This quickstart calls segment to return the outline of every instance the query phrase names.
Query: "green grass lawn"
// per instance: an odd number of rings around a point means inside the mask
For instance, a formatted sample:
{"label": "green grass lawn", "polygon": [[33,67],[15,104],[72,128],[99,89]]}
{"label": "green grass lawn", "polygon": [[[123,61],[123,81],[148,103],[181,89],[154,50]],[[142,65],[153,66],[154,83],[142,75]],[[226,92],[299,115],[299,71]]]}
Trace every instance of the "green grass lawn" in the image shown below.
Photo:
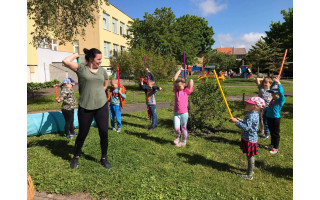
{"label": "green grass lawn", "polygon": [[[246,79],[236,78],[234,79],[227,79],[221,83],[224,92],[226,96],[243,95],[244,92],[247,95],[258,95],[258,90],[255,83],[254,79]],[[61,109],[61,104],[57,103],[54,95],[52,96],[40,97],[32,99],[27,99],[27,110],[28,112],[32,111],[43,110],[57,109]],[[139,103],[145,103],[145,94],[138,85],[126,85],[127,93],[126,104]],[[172,80],[167,81],[157,82],[156,85],[163,88],[163,91],[159,91],[156,97],[157,102],[174,102],[174,95],[172,91]],[[293,83],[283,82],[284,90],[287,91],[293,91]],[[195,83],[195,86],[202,83],[198,81],[196,76],[191,76]],[[79,96],[78,90],[75,93],[77,100]],[[215,81],[215,79],[209,79],[209,81]],[[240,87],[231,87],[233,86],[242,86]],[[248,85],[250,87],[244,87]]]}
{"label": "green grass lawn", "polygon": [[[270,143],[270,139],[264,140],[259,139],[259,155],[255,156],[256,161],[253,180],[249,181],[237,177],[235,173],[243,173],[247,167],[247,158],[239,149],[240,139],[240,129],[230,122],[225,122],[222,129],[217,133],[201,137],[189,136],[186,148],[178,148],[172,144],[175,137],[172,118],[173,112],[171,108],[157,110],[159,120],[158,128],[151,132],[146,129],[150,126],[150,122],[145,120],[146,112],[144,111],[122,115],[123,128],[120,134],[109,130],[109,142],[108,157],[113,168],[108,171],[99,164],[100,154],[99,136],[97,128],[91,127],[89,134],[82,149],[83,155],[79,161],[79,168],[74,170],[70,169],[70,165],[75,138],[67,139],[60,133],[29,137],[27,139],[28,170],[38,191],[45,191],[52,193],[70,194],[83,192],[90,193],[91,197],[113,199],[293,199],[293,99],[289,96],[283,110],[281,125],[281,137],[279,153],[273,156],[263,146]],[[230,104],[234,116],[243,118],[245,114],[241,100]]]}

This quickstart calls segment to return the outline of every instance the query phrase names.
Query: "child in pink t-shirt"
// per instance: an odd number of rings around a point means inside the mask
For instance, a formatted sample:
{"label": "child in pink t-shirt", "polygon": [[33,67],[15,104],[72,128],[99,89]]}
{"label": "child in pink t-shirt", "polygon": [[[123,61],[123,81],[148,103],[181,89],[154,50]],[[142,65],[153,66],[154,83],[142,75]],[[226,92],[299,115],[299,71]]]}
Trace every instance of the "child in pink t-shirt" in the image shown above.
{"label": "child in pink t-shirt", "polygon": [[[193,80],[189,79],[188,86],[186,86],[186,82],[184,78],[178,78],[180,73],[184,69],[180,68],[175,75],[173,79],[174,80],[173,85],[173,90],[175,94],[174,116],[174,128],[177,134],[177,136],[174,142],[178,147],[182,146],[186,146],[187,137],[188,135],[187,131],[188,111],[188,97],[193,91]],[[181,137],[181,131],[183,135],[181,143],[180,141],[179,143]],[[181,125],[181,129],[183,130],[180,130],[180,124]]]}

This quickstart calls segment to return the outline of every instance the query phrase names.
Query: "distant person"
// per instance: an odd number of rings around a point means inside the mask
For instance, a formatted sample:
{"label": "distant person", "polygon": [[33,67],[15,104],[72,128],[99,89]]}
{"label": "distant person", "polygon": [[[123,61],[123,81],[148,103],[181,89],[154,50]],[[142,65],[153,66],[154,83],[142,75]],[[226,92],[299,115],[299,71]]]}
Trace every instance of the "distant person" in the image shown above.
{"label": "distant person", "polygon": [[107,89],[109,80],[107,73],[100,65],[102,61],[102,54],[100,50],[93,48],[89,50],[85,48],[83,50],[85,54],[86,64],[72,62],[80,56],[76,53],[66,57],[63,61],[64,65],[77,73],[79,84],[78,114],[79,128],[79,133],[75,141],[74,156],[71,162],[70,167],[74,169],[78,167],[78,161],[80,156],[80,152],[90,129],[91,124],[94,118],[99,131],[101,152],[101,158],[100,163],[106,168],[110,170],[111,166],[107,159],[108,141],[108,122],[109,112],[107,104],[107,97],[104,91]]}
{"label": "distant person", "polygon": [[250,99],[246,100],[246,105],[245,109],[246,111],[247,109],[248,113],[242,121],[240,118],[231,118],[230,121],[235,123],[235,125],[241,129],[241,140],[240,147],[244,153],[248,154],[247,155],[248,164],[247,173],[245,174],[236,174],[240,177],[245,179],[252,180],[253,178],[253,171],[255,163],[255,161],[254,156],[258,154],[258,146],[257,142],[258,138],[257,132],[259,123],[259,110],[263,108],[265,104],[264,100],[259,97],[253,97]]}
{"label": "distant person", "polygon": [[75,94],[72,88],[75,84],[73,80],[71,78],[67,78],[65,79],[64,79],[62,84],[60,85],[62,89],[61,90],[60,95],[61,96],[56,98],[57,102],[63,102],[62,105],[61,110],[65,120],[65,124],[64,128],[65,134],[67,138],[70,138],[77,135],[77,133],[75,133],[74,122],[74,110],[76,107],[76,99]]}
{"label": "distant person", "polygon": [[[194,86],[193,79],[190,79],[187,86],[184,78],[179,77],[179,74],[185,69],[181,68],[176,72],[176,73],[173,79],[173,91],[175,94],[174,115],[173,117],[174,127],[176,134],[176,139],[174,140],[174,144],[179,147],[185,147],[187,142],[188,132],[187,133],[188,112],[188,97],[193,91],[193,84]],[[182,139],[180,143],[181,136],[181,132],[182,134]]]}

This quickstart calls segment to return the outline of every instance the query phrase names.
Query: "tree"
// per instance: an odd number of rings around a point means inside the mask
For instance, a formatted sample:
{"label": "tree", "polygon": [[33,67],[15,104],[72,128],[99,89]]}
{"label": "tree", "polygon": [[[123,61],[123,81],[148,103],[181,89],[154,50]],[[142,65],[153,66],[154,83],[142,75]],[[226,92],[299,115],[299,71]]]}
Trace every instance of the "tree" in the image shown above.
{"label": "tree", "polygon": [[272,22],[270,26],[270,31],[266,31],[266,37],[263,39],[265,40],[267,44],[271,45],[273,42],[278,40],[282,44],[279,46],[284,54],[286,48],[287,50],[288,48],[287,58],[288,56],[288,61],[293,61],[293,8],[289,8],[288,11],[284,10],[281,10],[281,15],[282,13],[284,21],[282,24],[280,21],[276,22]]}
{"label": "tree", "polygon": [[85,27],[91,24],[93,27],[96,21],[96,13],[100,13],[100,8],[103,3],[109,4],[107,0],[28,0],[27,5],[27,14],[30,19],[34,21],[35,31],[31,33],[33,37],[32,43],[34,47],[38,47],[40,41],[49,41],[51,37],[59,40],[60,44],[65,44],[66,41],[70,42],[74,40],[75,37],[79,35],[84,38],[85,34]]}
{"label": "tree", "polygon": [[230,55],[228,55],[222,52],[218,52],[215,50],[216,51],[211,51],[206,54],[206,56],[208,60],[208,65],[212,65],[216,66],[216,70],[219,71],[224,71],[233,68],[237,67],[236,66],[236,58]]}
{"label": "tree", "polygon": [[208,22],[203,18],[196,16],[185,15],[176,19],[174,14],[170,8],[164,8],[159,9],[157,8],[153,14],[145,13],[143,20],[135,19],[131,24],[130,32],[132,32],[134,36],[129,44],[131,48],[143,47],[147,50],[159,50],[161,55],[172,55],[178,62],[183,63],[183,52],[186,52],[186,64],[193,64],[197,61],[194,58],[201,53],[204,53],[210,50],[214,42],[212,37],[214,33],[212,27],[208,27]]}

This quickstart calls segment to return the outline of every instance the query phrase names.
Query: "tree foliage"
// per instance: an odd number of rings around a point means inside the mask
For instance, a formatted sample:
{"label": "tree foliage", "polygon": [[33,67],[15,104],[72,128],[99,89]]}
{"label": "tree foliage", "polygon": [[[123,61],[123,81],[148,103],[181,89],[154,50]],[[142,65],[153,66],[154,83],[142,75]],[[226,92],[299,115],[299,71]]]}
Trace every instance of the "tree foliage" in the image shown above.
{"label": "tree foliage", "polygon": [[172,8],[164,8],[159,9],[157,8],[153,14],[145,13],[142,21],[138,18],[133,20],[131,24],[130,32],[132,32],[134,36],[130,42],[130,46],[132,49],[142,47],[150,51],[158,50],[161,55],[172,55],[180,64],[183,63],[183,51],[186,55],[186,64],[192,65],[196,62],[195,57],[200,54],[209,51],[214,43],[214,39],[212,37],[214,33],[213,28],[208,26],[208,22],[203,18],[196,16],[185,15],[177,19],[171,9]]}
{"label": "tree foliage", "polygon": [[293,61],[293,8],[289,8],[288,11],[284,10],[281,10],[281,15],[282,13],[284,21],[282,24],[280,21],[276,22],[272,22],[270,26],[270,31],[266,31],[266,37],[263,39],[265,40],[267,44],[271,45],[275,41],[281,42],[279,48],[281,48],[284,54],[286,48],[287,50],[288,48],[287,58],[288,56],[288,61]]}
{"label": "tree foliage", "polygon": [[216,70],[219,71],[224,71],[230,69],[238,68],[236,59],[234,56],[228,55],[222,52],[218,52],[215,50],[207,53],[206,56],[208,61],[208,65],[212,65],[216,66]]}
{"label": "tree foliage", "polygon": [[79,35],[84,38],[85,34],[85,27],[90,25],[94,26],[96,22],[96,13],[99,13],[101,5],[104,3],[109,4],[107,0],[27,0],[27,14],[29,18],[34,21],[34,26],[35,30],[31,33],[33,38],[31,43],[36,47],[39,47],[39,42],[44,40],[48,41],[53,38],[59,40],[60,44],[65,44],[66,41],[71,42]]}
{"label": "tree foliage", "polygon": [[117,63],[119,66],[120,73],[129,74],[133,74],[135,81],[139,78],[146,78],[146,70],[144,61],[144,57],[146,57],[146,61],[148,68],[154,75],[157,81],[173,76],[174,71],[177,65],[175,60],[172,56],[168,55],[161,55],[158,49],[156,50],[148,51],[141,47],[137,47],[139,48],[132,49],[128,52],[124,51],[118,54],[117,58],[111,58],[110,61],[112,67],[115,72]]}

